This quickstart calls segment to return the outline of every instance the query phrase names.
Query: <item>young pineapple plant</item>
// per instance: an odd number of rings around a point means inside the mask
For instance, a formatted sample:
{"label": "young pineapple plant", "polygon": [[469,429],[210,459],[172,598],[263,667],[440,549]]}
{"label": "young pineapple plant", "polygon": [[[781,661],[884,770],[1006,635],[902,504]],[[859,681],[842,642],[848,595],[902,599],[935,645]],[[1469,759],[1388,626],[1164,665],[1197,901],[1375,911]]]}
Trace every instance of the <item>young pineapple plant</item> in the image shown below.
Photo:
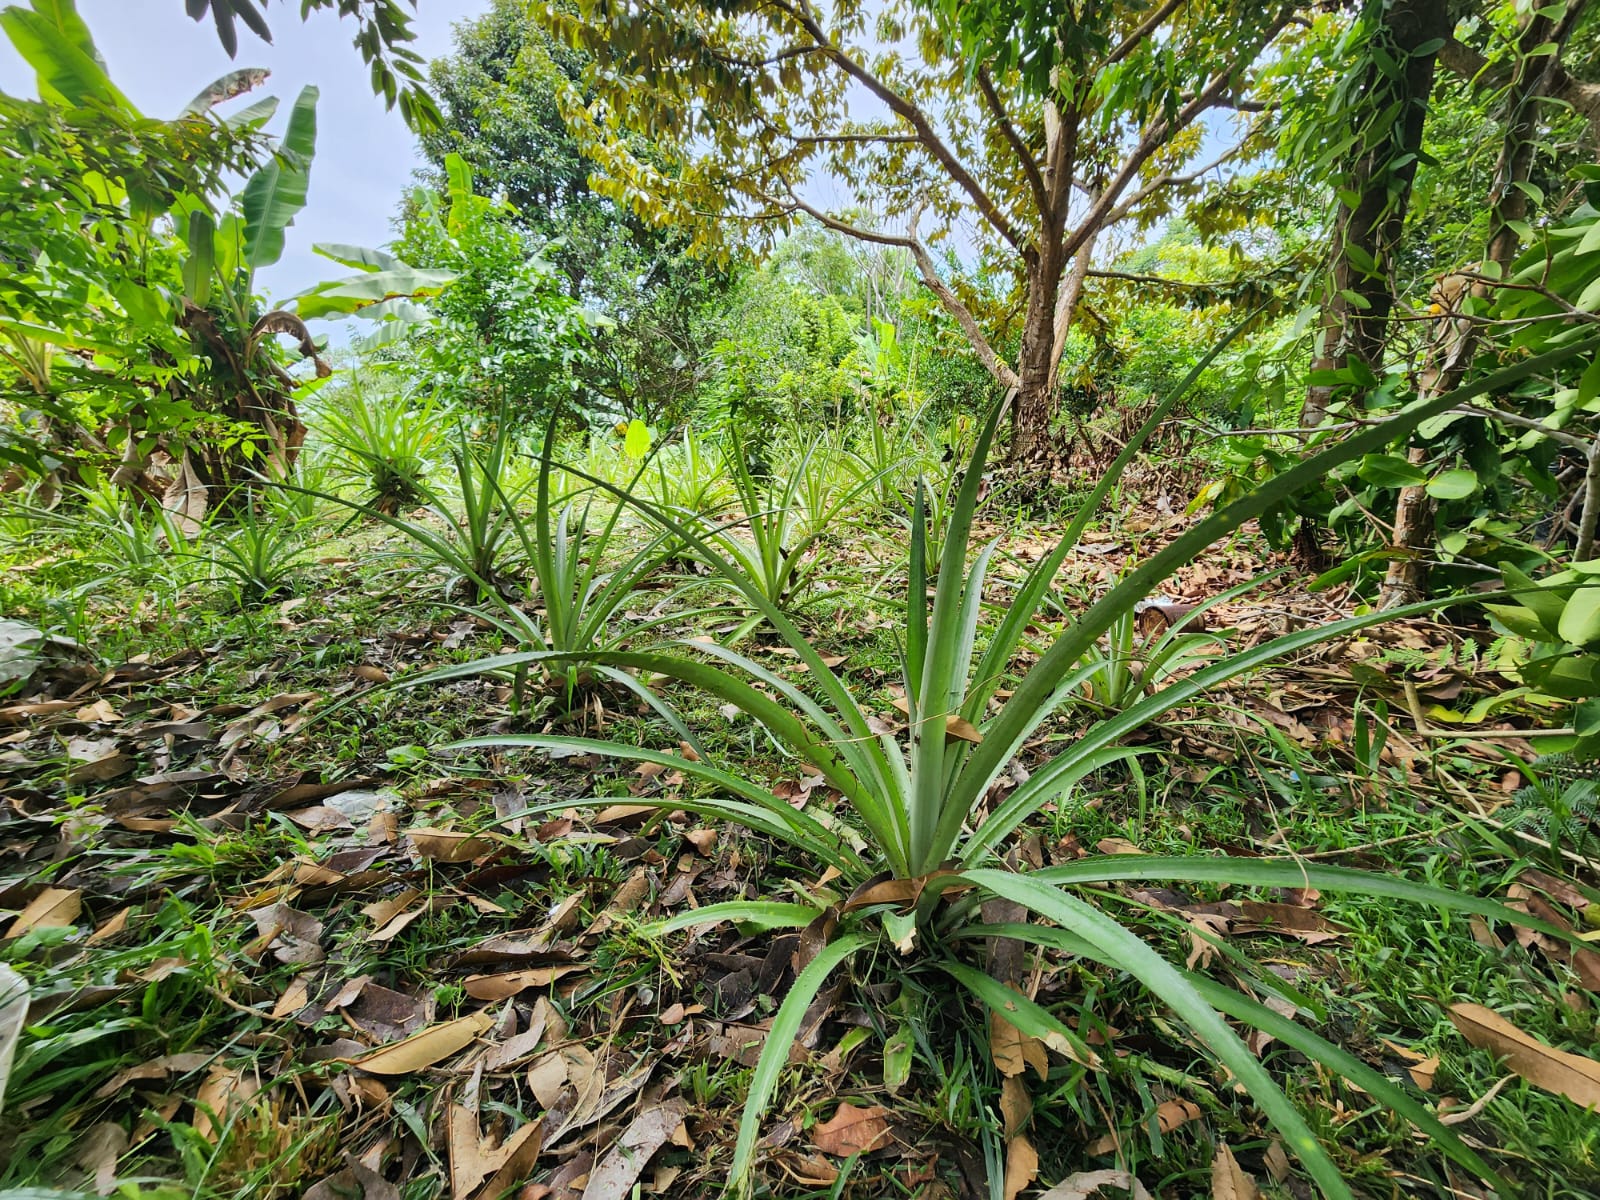
{"label": "young pineapple plant", "polygon": [[[732,1191],[749,1191],[763,1123],[808,1006],[831,975],[856,959],[884,955],[907,970],[938,971],[1024,1033],[1081,1056],[1088,1053],[1076,1031],[979,970],[970,949],[998,936],[1064,951],[1104,971],[1126,973],[1150,991],[1253,1099],[1326,1197],[1347,1200],[1351,1189],[1301,1114],[1226,1018],[1256,1027],[1347,1078],[1432,1137],[1440,1151],[1487,1180],[1494,1176],[1479,1154],[1415,1095],[1302,1025],[1236,989],[1186,969],[1097,902],[1106,884],[1133,879],[1356,892],[1527,924],[1534,920],[1492,902],[1390,876],[1307,863],[1221,856],[1100,855],[1062,866],[1020,872],[1006,864],[1006,841],[1047,806],[1070,815],[1075,785],[1092,773],[1142,752],[1124,740],[1207,690],[1282,656],[1431,605],[1355,617],[1251,646],[1135,696],[1056,750],[1010,791],[990,800],[1022,749],[1101,666],[1084,655],[1181,565],[1342,462],[1381,449],[1438,413],[1557,364],[1570,350],[1528,359],[1322,450],[1174,539],[1071,621],[1018,678],[1010,679],[1015,654],[1061,565],[1128,462],[1211,358],[1207,357],[1155,411],[1089,496],[1057,546],[1024,577],[995,627],[983,629],[984,592],[998,544],[971,545],[982,472],[999,417],[990,414],[948,515],[939,569],[929,571],[926,508],[915,499],[901,635],[906,722],[894,727],[878,718],[739,559],[719,551],[712,538],[635,497],[631,501],[690,546],[759,613],[805,668],[805,687],[726,646],[698,642],[673,648],[507,655],[437,672],[434,677],[577,660],[697,688],[747,714],[842,797],[841,813],[791,805],[732,765],[640,745],[552,735],[498,735],[457,742],[456,748],[513,746],[661,764],[702,782],[704,793],[662,800],[662,805],[745,826],[839,877],[851,897],[840,905],[740,901],[703,907],[656,925],[657,933],[722,920],[806,929],[813,949],[775,1015],[750,1085],[728,1180]],[[1005,899],[1031,915],[1031,923],[988,924],[979,901]]]}

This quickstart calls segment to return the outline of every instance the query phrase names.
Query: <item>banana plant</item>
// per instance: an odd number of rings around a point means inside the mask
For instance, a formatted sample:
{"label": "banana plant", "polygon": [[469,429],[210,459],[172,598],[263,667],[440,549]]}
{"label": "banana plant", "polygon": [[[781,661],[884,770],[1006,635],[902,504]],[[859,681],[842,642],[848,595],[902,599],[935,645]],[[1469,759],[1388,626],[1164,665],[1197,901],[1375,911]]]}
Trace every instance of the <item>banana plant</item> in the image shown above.
{"label": "banana plant", "polygon": [[[1304,886],[1388,897],[1525,924],[1532,919],[1480,898],[1366,872],[1220,856],[1169,858],[1100,856],[1069,866],[1020,874],[1000,868],[999,846],[1048,803],[1068,812],[1072,787],[1086,776],[1141,752],[1123,739],[1215,686],[1281,657],[1399,616],[1429,612],[1433,602],[1345,619],[1240,650],[1161,688],[1089,727],[996,803],[988,799],[1025,743],[1095,670],[1082,659],[1095,641],[1171,574],[1216,541],[1344,462],[1390,445],[1428,417],[1548,370],[1600,344],[1592,335],[1480,378],[1451,395],[1420,402],[1319,452],[1194,526],[1136,567],[1070,624],[1001,698],[1014,653],[1060,566],[1135,453],[1231,335],[1161,403],[1086,500],[1058,544],[1018,586],[1013,603],[984,640],[980,636],[984,589],[996,542],[968,555],[982,471],[1000,413],[990,413],[949,516],[937,576],[927,573],[925,512],[917,499],[901,637],[907,723],[895,730],[876,718],[761,586],[699,533],[635,499],[633,503],[689,543],[762,614],[804,665],[811,691],[724,646],[695,643],[675,650],[632,650],[586,655],[584,661],[676,680],[744,710],[842,796],[850,819],[794,808],[736,770],[658,750],[595,739],[539,735],[494,735],[455,743],[455,749],[515,746],[580,752],[672,766],[710,786],[710,794],[663,804],[748,826],[837,871],[855,891],[847,903],[825,912],[809,905],[712,904],[660,928],[734,919],[832,932],[831,941],[801,970],[778,1011],[752,1079],[731,1168],[730,1187],[748,1191],[762,1122],[803,1013],[831,972],[857,955],[892,948],[929,957],[986,1005],[1004,1004],[1006,1019],[1033,1036],[1071,1041],[1073,1033],[1043,1009],[997,995],[988,978],[949,954],[950,941],[1000,935],[973,916],[984,895],[1013,900],[1047,923],[1004,931],[1130,974],[1173,1011],[1254,1099],[1327,1197],[1348,1200],[1350,1188],[1299,1112],[1223,1015],[1263,1028],[1349,1077],[1430,1133],[1445,1153],[1487,1179],[1491,1168],[1414,1097],[1384,1082],[1309,1029],[1279,1017],[1253,999],[1184,973],[1138,934],[1092,903],[1093,888],[1124,878],[1224,883],[1246,887]],[[566,654],[503,655],[461,668],[461,673],[573,660]]]}

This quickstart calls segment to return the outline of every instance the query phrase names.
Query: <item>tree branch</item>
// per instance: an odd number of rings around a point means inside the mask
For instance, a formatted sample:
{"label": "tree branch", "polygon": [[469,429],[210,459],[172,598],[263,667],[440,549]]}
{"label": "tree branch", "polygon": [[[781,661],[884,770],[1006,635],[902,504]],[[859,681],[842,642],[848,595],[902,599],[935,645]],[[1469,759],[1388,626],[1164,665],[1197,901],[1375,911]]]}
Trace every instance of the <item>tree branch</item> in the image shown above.
{"label": "tree branch", "polygon": [[1237,156],[1243,149],[1243,145],[1236,145],[1209,163],[1185,175],[1163,174],[1144,186],[1140,190],[1106,214],[1102,224],[1109,226],[1127,217],[1133,209],[1163,187],[1192,183]]}
{"label": "tree branch", "polygon": [[[1493,64],[1479,51],[1451,37],[1438,52],[1438,62],[1479,90],[1498,91],[1511,82],[1511,71],[1503,64]],[[1591,131],[1600,128],[1600,85],[1571,77],[1559,60],[1551,65],[1547,94],[1568,104],[1591,123]]]}
{"label": "tree branch", "polygon": [[1107,58],[1104,65],[1111,66],[1128,55],[1153,33],[1167,18],[1183,4],[1186,0],[1167,0],[1160,7],[1115,48]]}
{"label": "tree branch", "polygon": [[976,74],[980,89],[1004,137],[1012,147],[1027,178],[1036,203],[1042,213],[1049,208],[1049,196],[1038,163],[1007,114],[997,90],[986,67],[980,66]]}
{"label": "tree branch", "polygon": [[1469,415],[1498,421],[1502,423],[1536,431],[1558,444],[1583,451],[1587,457],[1591,444],[1590,440],[1547,426],[1541,421],[1496,408],[1468,404],[1451,410],[1453,414]]}
{"label": "tree branch", "polygon": [[1158,120],[1145,134],[1073,233],[1066,238],[1062,251],[1063,257],[1074,255],[1082,244],[1102,228],[1122,192],[1152,154],[1173,135],[1186,127],[1215,102],[1229,82],[1233,72],[1221,72],[1210,81],[1203,90],[1181,109],[1170,124],[1164,119]]}
{"label": "tree branch", "polygon": [[[985,368],[1002,387],[1013,388],[1020,384],[1017,374],[1002,360],[984,335],[975,317],[938,273],[931,255],[915,236],[890,234],[854,225],[839,219],[802,200],[785,180],[790,199],[787,207],[807,214],[831,230],[861,241],[903,248],[911,253],[924,283],[957,322]],[[782,204],[773,197],[763,196],[769,203]]]}
{"label": "tree branch", "polygon": [[1087,273],[1088,277],[1173,288],[1206,289],[1226,287],[1241,281],[1222,281],[1217,283],[1185,281],[1158,276],[1109,270],[1090,269]]}
{"label": "tree branch", "polygon": [[775,8],[788,14],[844,72],[859,82],[916,131],[919,141],[972,200],[979,211],[1012,247],[1021,250],[1024,240],[998,206],[940,137],[929,119],[919,107],[890,87],[840,47],[834,44],[802,0],[797,7],[782,0],[771,0]]}

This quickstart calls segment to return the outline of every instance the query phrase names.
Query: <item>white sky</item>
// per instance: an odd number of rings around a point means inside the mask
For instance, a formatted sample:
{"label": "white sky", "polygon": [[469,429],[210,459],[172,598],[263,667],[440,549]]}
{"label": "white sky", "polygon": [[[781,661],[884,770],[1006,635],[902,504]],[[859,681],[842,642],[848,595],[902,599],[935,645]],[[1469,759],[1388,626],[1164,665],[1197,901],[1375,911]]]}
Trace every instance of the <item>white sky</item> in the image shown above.
{"label": "white sky", "polygon": [[[172,117],[211,81],[238,67],[265,67],[273,77],[251,97],[233,102],[234,109],[270,93],[283,103],[269,130],[280,133],[294,98],[306,83],[320,86],[317,148],[307,206],[289,231],[283,259],[263,272],[258,285],[280,301],[321,280],[349,272],[311,252],[314,242],[338,242],[375,246],[392,239],[391,218],[420,161],[414,139],[396,111],[388,112],[371,91],[367,70],[351,41],[356,25],[322,10],[301,24],[298,0],[274,0],[266,14],[275,42],[269,46],[240,24],[237,60],[228,60],[209,17],[197,24],[185,15],[183,0],[77,0],[115,83],[147,116]],[[487,10],[487,0],[419,0],[413,48],[429,60],[450,52],[452,23]],[[36,96],[33,74],[0,35],[0,89],[13,95]]]}

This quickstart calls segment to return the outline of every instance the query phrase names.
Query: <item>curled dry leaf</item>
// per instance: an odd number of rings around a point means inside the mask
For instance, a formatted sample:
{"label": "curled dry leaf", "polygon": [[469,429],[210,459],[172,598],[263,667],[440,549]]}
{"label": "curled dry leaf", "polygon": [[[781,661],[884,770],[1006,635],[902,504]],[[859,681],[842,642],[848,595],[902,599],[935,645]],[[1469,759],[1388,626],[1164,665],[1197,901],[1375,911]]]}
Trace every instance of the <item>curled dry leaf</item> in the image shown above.
{"label": "curled dry leaf", "polygon": [[249,914],[256,924],[259,936],[257,941],[264,948],[270,948],[275,958],[282,963],[309,965],[321,962],[326,956],[320,944],[323,927],[320,921],[310,914],[299,911],[284,903],[277,903],[249,910]]}
{"label": "curled dry leaf", "polygon": [[[1190,1121],[1200,1119],[1203,1114],[1200,1108],[1192,1102],[1180,1099],[1173,1099],[1161,1103],[1156,1110],[1157,1123],[1161,1133],[1165,1134]],[[1113,1133],[1098,1138],[1088,1146],[1089,1155],[1099,1155],[1111,1153],[1119,1147],[1120,1140],[1117,1134]]]}
{"label": "curled dry leaf", "polygon": [[840,1157],[847,1157],[881,1148],[888,1143],[890,1132],[887,1109],[877,1106],[859,1108],[845,1101],[838,1108],[831,1120],[814,1126],[810,1139],[819,1150]]}
{"label": "curled dry leaf", "polygon": [[126,931],[129,918],[134,910],[133,905],[120,910],[96,928],[87,939],[88,944],[97,944],[114,938]]}
{"label": "curled dry leaf", "polygon": [[1463,1003],[1451,1006],[1448,1017],[1472,1045],[1489,1050],[1518,1075],[1541,1089],[1561,1095],[1587,1108],[1600,1107],[1600,1061],[1557,1049],[1523,1032],[1491,1010],[1479,1005]]}
{"label": "curled dry leaf", "polygon": [[434,1025],[413,1036],[358,1057],[342,1060],[369,1073],[383,1075],[403,1075],[426,1069],[462,1050],[493,1024],[493,1018],[486,1012]]}
{"label": "curled dry leaf", "polygon": [[648,1161],[671,1139],[674,1132],[683,1124],[686,1106],[682,1100],[672,1100],[648,1110],[636,1117],[590,1175],[581,1200],[626,1200]]}
{"label": "curled dry leaf", "polygon": [[[539,1151],[542,1124],[538,1122],[524,1124],[502,1143],[494,1144],[485,1139],[475,1112],[464,1104],[451,1104],[447,1122],[453,1200],[469,1200],[491,1176],[498,1176],[510,1164],[531,1166]],[[482,1189],[485,1195],[498,1198],[504,1190],[498,1189]]]}
{"label": "curled dry leaf", "polygon": [[1009,1076],[1003,1080],[1001,1095],[1001,1109],[1005,1133],[1010,1136],[1021,1132],[1032,1114],[1032,1101],[1025,1085],[1019,1077]]}
{"label": "curled dry leaf", "polygon": [[[1039,1039],[1025,1034],[998,1012],[990,1010],[990,1043],[991,1055],[995,1065],[1005,1077],[1020,1076],[1030,1065],[1042,1080],[1047,1077],[1049,1066],[1046,1047]],[[1007,984],[1013,991],[1017,990],[1014,985]]]}
{"label": "curled dry leaf", "polygon": [[1102,1170],[1075,1173],[1038,1197],[1037,1200],[1085,1200],[1100,1193],[1100,1189],[1109,1187],[1127,1191],[1131,1200],[1152,1200],[1151,1194],[1131,1172],[1120,1170]]}
{"label": "curled dry leaf", "polygon": [[209,1142],[216,1142],[233,1111],[249,1101],[260,1089],[260,1082],[252,1076],[246,1075],[243,1068],[232,1068],[219,1064],[212,1068],[196,1095],[194,1103],[195,1112],[192,1124],[197,1134]]}
{"label": "curled dry leaf", "polygon": [[945,731],[947,741],[963,741],[975,745],[981,743],[983,739],[981,732],[969,721],[955,714],[948,714],[946,718],[946,727]]}
{"label": "curled dry leaf", "polygon": [[419,827],[407,830],[405,834],[416,854],[420,857],[438,862],[455,863],[471,861],[489,853],[495,848],[495,842],[486,837],[458,832]]}

